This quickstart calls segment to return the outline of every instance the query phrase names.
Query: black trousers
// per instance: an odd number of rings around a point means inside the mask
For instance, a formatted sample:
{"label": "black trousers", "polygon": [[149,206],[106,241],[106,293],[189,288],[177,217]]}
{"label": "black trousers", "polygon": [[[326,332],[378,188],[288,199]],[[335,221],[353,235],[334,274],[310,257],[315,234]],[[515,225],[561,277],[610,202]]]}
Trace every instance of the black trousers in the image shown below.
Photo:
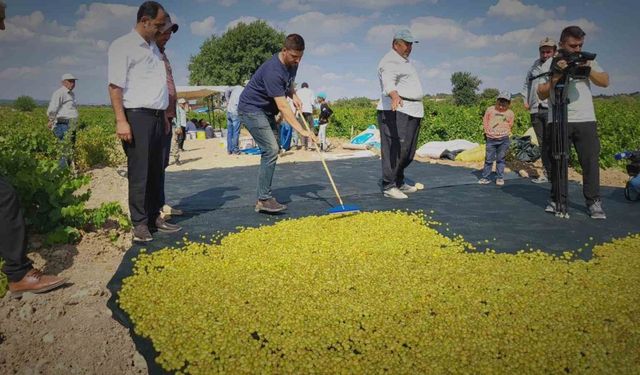
{"label": "black trousers", "polygon": [[548,110],[541,110],[537,113],[533,113],[530,115],[532,127],[533,127],[541,150],[541,157],[544,170],[547,176],[550,176],[551,166],[551,150],[550,146],[551,142],[551,134],[550,125],[548,122]]}
{"label": "black trousers", "polygon": [[173,132],[173,129],[170,130],[169,134],[165,134],[163,127],[162,138],[162,156],[163,160],[162,179],[158,205],[161,210],[164,205],[166,200],[165,195],[165,170],[168,166],[170,157]]}
{"label": "black trousers", "polygon": [[145,112],[125,110],[126,117],[131,127],[133,138],[131,143],[123,142],[123,146],[127,159],[129,190],[129,207],[133,226],[153,224],[160,211],[160,196],[163,186],[163,177],[164,167],[163,152],[164,112],[159,110],[157,115]]}
{"label": "black trousers", "polygon": [[421,119],[413,117],[398,111],[378,111],[377,116],[378,124],[380,129],[381,143],[382,169],[382,185],[383,189],[387,189],[395,187],[400,187],[404,182],[404,170],[410,165],[415,155]]}
{"label": "black trousers", "polygon": [[[597,131],[597,126],[596,122],[579,122],[577,123],[568,123],[569,142],[574,145],[582,171],[583,179],[583,194],[587,205],[590,205],[596,201],[600,200],[600,186],[599,165],[600,143]],[[554,167],[557,162],[552,157],[551,180],[552,186],[550,194],[551,200],[555,200],[554,189],[557,180]],[[550,124],[550,130],[552,125]]]}
{"label": "black trousers", "polygon": [[26,255],[27,246],[26,229],[23,213],[20,208],[18,195],[15,190],[7,181],[0,177],[0,257],[5,261],[2,270],[7,276],[10,282],[16,282],[21,280],[32,268],[32,264]]}

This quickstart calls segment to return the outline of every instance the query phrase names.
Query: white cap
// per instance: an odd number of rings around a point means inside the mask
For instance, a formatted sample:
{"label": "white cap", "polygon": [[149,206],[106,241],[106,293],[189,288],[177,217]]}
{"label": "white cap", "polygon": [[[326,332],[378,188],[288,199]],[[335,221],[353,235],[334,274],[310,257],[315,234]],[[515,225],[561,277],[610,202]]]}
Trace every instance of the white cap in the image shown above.
{"label": "white cap", "polygon": [[498,96],[497,99],[504,99],[510,101],[511,101],[512,96],[510,92],[506,91],[501,91]]}
{"label": "white cap", "polygon": [[61,80],[77,80],[77,78],[73,76],[73,75],[69,73],[65,73],[64,75],[63,73]]}
{"label": "white cap", "polygon": [[177,102],[179,103],[177,104],[182,104],[186,103],[186,100],[183,98],[179,98]]}

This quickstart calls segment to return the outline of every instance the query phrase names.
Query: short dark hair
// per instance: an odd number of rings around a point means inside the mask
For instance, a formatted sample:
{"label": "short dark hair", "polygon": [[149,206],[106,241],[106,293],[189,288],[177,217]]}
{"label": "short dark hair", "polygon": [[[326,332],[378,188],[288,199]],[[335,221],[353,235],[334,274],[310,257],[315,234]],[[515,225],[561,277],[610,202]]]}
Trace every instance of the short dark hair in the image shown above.
{"label": "short dark hair", "polygon": [[303,82],[301,86],[303,88],[308,88],[309,86],[307,82]]}
{"label": "short dark hair", "polygon": [[563,42],[569,37],[572,37],[576,39],[581,39],[585,37],[586,33],[578,26],[573,25],[575,26],[569,26],[563,29],[563,30],[560,37],[560,41]]}
{"label": "short dark hair", "polygon": [[151,19],[155,19],[158,15],[159,10],[165,11],[162,5],[155,1],[146,1],[141,4],[138,10],[137,15],[138,24],[145,15]]}
{"label": "short dark hair", "polygon": [[298,34],[289,34],[286,38],[284,44],[284,48],[286,49],[298,51],[304,51],[305,49],[305,43],[303,37]]}

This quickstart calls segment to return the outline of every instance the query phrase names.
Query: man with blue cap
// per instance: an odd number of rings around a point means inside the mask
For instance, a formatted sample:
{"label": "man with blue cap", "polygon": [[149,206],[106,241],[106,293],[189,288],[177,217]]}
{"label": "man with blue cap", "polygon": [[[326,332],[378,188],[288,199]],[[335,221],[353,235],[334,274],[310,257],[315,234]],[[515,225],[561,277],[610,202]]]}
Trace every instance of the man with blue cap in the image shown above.
{"label": "man with blue cap", "polygon": [[413,44],[418,43],[409,30],[404,29],[397,32],[393,38],[392,49],[380,61],[378,67],[378,73],[381,89],[381,97],[377,109],[377,116],[381,139],[382,173],[382,187],[384,196],[395,199],[405,199],[409,197],[405,194],[416,192],[417,188],[406,183],[404,171],[412,161],[415,155],[420,123],[424,113],[423,102],[423,91],[417,71],[409,59]]}

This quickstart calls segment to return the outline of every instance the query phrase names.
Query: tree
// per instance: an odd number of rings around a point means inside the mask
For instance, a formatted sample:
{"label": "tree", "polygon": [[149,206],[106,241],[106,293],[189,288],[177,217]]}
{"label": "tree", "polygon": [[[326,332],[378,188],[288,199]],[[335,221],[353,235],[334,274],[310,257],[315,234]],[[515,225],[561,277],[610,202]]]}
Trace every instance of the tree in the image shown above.
{"label": "tree", "polygon": [[499,93],[499,90],[495,88],[487,88],[482,92],[481,97],[484,99],[490,99],[494,100],[498,97]]}
{"label": "tree", "polygon": [[21,96],[16,99],[14,103],[14,107],[18,110],[24,112],[30,112],[37,107],[37,105],[34,99],[29,96]]}
{"label": "tree", "polygon": [[477,77],[468,72],[454,72],[451,77],[451,82],[453,87],[452,91],[454,99],[455,105],[471,105],[477,103],[477,97],[476,93],[482,81]]}
{"label": "tree", "polygon": [[213,35],[201,45],[199,53],[191,57],[189,66],[190,74],[189,80],[190,84],[211,85],[237,85],[250,78],[260,65],[270,58],[273,54],[281,50],[285,37],[284,33],[276,30],[270,26],[265,21],[259,20],[248,24],[240,23],[220,36]]}

